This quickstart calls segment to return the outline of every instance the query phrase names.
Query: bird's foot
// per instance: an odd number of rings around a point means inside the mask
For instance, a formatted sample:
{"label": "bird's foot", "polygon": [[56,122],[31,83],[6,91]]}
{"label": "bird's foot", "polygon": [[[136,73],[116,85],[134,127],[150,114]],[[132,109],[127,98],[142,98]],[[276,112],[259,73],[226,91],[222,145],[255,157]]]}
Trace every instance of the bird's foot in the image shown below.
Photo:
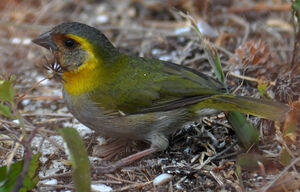
{"label": "bird's foot", "polygon": [[153,153],[158,151],[158,149],[154,148],[149,148],[147,149],[142,151],[131,155],[120,160],[111,165],[104,167],[95,167],[95,171],[97,174],[102,173],[111,173],[117,170],[118,169],[130,164],[137,160],[142,158],[143,157],[147,156]]}

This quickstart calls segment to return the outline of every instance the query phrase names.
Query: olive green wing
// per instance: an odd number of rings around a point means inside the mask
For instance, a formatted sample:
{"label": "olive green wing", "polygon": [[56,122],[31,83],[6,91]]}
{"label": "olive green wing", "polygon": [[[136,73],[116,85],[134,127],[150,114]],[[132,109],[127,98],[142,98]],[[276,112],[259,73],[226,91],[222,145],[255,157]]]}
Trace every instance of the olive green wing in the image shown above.
{"label": "olive green wing", "polygon": [[226,92],[225,85],[220,82],[209,76],[190,68],[180,65],[169,62],[162,61],[163,66],[162,71],[169,76],[168,78],[161,82],[164,86],[162,91],[170,91],[170,94],[182,94],[182,96],[195,95],[213,94],[218,93]]}
{"label": "olive green wing", "polygon": [[[163,81],[160,93],[167,93],[167,95],[176,95],[180,96],[173,100],[169,100],[153,104],[152,106],[141,109],[138,113],[144,113],[173,110],[177,108],[186,107],[192,114],[204,108],[211,108],[223,111],[234,111],[253,115],[272,120],[282,121],[287,113],[290,109],[290,107],[284,104],[272,100],[260,99],[244,96],[239,96],[226,93],[223,84],[216,80],[204,74],[189,68],[168,62],[164,62],[164,72],[168,74],[169,78]],[[195,82],[199,86],[194,95],[194,90],[192,89],[188,91],[183,89],[181,91],[181,87],[189,83],[186,81]],[[177,81],[173,81],[173,79],[177,79]],[[190,88],[194,86],[189,86]]]}
{"label": "olive green wing", "polygon": [[118,62],[118,67],[122,69],[119,74],[112,76],[111,86],[100,94],[106,96],[97,100],[100,101],[106,101],[110,104],[106,109],[114,111],[121,111],[125,114],[138,114],[173,110],[179,108],[185,107],[192,112],[196,113],[203,108],[213,108],[226,111],[236,111],[255,115],[274,120],[278,119],[289,109],[285,105],[272,101],[264,101],[248,97],[243,97],[227,94],[223,84],[208,76],[189,68],[168,62],[159,61],[154,59],[138,58],[122,58],[122,62]]}
{"label": "olive green wing", "polygon": [[146,111],[149,109],[154,112],[157,110],[165,110],[165,111],[174,109],[195,103],[201,98],[206,96],[224,92],[225,90],[224,86],[219,82],[208,76],[189,68],[179,65],[154,59],[142,58],[135,58],[129,60],[127,67],[123,67],[122,74],[118,78],[112,91],[120,93],[115,99],[117,103],[116,107],[121,110],[128,113],[135,113],[141,111]]}

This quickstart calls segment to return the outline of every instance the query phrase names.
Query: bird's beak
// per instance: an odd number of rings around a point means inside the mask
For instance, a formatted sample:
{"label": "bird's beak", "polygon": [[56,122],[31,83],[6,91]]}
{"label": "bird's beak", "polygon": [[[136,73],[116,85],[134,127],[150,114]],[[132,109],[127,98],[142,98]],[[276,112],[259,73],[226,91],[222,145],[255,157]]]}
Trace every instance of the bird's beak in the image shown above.
{"label": "bird's beak", "polygon": [[31,41],[36,44],[46,48],[47,49],[55,51],[59,50],[58,49],[56,45],[52,39],[52,35],[53,31],[51,31],[53,30],[49,31],[45,33],[44,33]]}

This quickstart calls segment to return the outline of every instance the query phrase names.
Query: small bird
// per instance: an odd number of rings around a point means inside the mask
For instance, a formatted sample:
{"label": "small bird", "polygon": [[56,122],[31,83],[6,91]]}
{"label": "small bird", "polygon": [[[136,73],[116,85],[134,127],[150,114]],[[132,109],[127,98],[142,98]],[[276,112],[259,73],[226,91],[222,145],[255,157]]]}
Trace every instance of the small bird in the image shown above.
{"label": "small bird", "polygon": [[105,136],[120,139],[142,140],[151,144],[150,148],[122,159],[110,166],[102,168],[101,172],[111,172],[140,158],[155,152],[164,150],[169,146],[168,136],[182,127],[185,123],[193,121],[202,116],[216,113],[220,111],[235,111],[249,114],[272,120],[283,120],[285,113],[289,110],[288,106],[274,101],[257,99],[250,97],[228,94],[224,85],[215,79],[193,69],[180,65],[156,59],[131,56],[119,52],[106,37],[102,32],[90,26],[76,22],[67,22],[56,26],[49,31],[32,40],[35,43],[50,50],[53,54],[62,71],[61,80],[63,87],[63,98],[69,110],[81,123]]}

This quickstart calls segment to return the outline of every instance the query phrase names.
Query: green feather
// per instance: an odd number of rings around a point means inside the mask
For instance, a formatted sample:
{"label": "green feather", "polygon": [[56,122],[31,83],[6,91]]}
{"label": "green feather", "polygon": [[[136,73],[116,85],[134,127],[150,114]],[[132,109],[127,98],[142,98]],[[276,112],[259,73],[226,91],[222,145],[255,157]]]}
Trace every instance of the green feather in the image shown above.
{"label": "green feather", "polygon": [[245,113],[273,120],[282,120],[285,113],[290,109],[285,105],[274,101],[257,99],[249,97],[238,96],[227,94],[224,85],[216,80],[199,72],[183,66],[154,59],[136,57],[132,57],[121,54],[118,58],[107,67],[106,72],[110,73],[109,78],[96,92],[97,94],[93,94],[93,100],[101,106],[108,110],[121,111],[125,113],[146,113],[171,110],[183,107],[186,107],[190,113],[196,115],[199,110],[205,108],[212,108],[224,111],[233,111]]}

